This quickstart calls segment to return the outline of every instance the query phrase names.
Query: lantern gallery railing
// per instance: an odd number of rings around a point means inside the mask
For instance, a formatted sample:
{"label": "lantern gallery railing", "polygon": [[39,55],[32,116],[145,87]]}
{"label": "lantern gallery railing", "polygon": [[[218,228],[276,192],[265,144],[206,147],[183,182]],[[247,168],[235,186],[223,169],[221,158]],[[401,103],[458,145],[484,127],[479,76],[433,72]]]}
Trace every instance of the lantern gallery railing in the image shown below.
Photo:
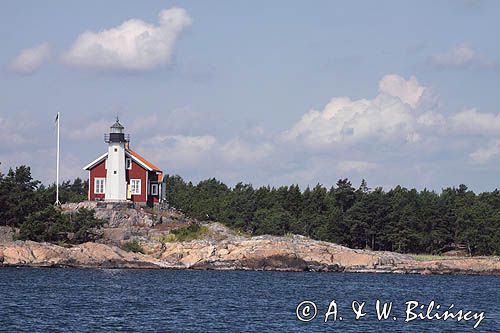
{"label": "lantern gallery railing", "polygon": [[106,143],[113,142],[129,142],[130,140],[130,136],[129,134],[119,133],[111,133],[107,134],[104,134],[104,140]]}

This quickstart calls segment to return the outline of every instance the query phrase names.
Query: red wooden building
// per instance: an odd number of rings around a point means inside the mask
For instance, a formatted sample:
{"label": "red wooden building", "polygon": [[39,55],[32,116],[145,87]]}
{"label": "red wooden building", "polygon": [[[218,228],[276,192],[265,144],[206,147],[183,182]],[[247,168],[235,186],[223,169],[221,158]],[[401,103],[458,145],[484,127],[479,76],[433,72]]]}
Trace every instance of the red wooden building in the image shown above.
{"label": "red wooden building", "polygon": [[83,168],[89,171],[89,186],[88,199],[92,201],[100,200],[113,201],[131,201],[138,204],[152,206],[161,202],[164,193],[163,184],[163,172],[156,166],[134,151],[129,146],[129,136],[124,134],[124,127],[117,121],[111,127],[111,132],[105,136],[105,142],[108,143],[108,152],[102,155]]}

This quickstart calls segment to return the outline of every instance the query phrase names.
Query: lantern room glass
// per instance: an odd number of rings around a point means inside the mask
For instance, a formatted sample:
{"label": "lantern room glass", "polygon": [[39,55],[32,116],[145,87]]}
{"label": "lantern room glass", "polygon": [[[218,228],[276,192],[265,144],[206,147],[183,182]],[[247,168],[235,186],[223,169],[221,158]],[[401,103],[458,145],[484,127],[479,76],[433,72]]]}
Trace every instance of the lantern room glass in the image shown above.
{"label": "lantern room glass", "polygon": [[120,124],[118,120],[110,127],[110,133],[124,133],[124,127]]}

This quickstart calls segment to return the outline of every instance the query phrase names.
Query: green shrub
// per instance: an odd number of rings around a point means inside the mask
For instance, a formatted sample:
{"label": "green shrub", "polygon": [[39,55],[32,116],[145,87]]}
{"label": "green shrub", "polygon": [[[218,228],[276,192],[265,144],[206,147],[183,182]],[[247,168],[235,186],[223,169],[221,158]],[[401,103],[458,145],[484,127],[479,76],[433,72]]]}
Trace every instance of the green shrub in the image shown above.
{"label": "green shrub", "polygon": [[143,253],[144,255],[144,249],[136,239],[129,241],[124,244],[124,249],[129,252],[139,253]]}
{"label": "green shrub", "polygon": [[24,240],[30,240],[40,242],[62,242],[76,244],[94,240],[98,237],[95,232],[95,229],[99,228],[104,224],[103,220],[95,218],[94,211],[83,208],[73,213],[67,214],[63,214],[60,209],[50,205],[43,210],[30,214],[24,223],[20,226],[19,239]]}
{"label": "green shrub", "polygon": [[80,208],[78,211],[68,214],[69,220],[72,227],[72,232],[74,232],[74,237],[73,242],[80,243],[96,240],[98,237],[95,232],[95,230],[101,228],[105,223],[104,219],[99,219],[95,217],[95,211],[84,208]]}
{"label": "green shrub", "polygon": [[63,215],[60,210],[51,205],[40,211],[30,214],[26,220],[21,226],[19,236],[20,240],[30,240],[40,242],[54,242],[61,241],[67,238],[67,233],[72,232],[72,229],[69,223],[67,216]]}

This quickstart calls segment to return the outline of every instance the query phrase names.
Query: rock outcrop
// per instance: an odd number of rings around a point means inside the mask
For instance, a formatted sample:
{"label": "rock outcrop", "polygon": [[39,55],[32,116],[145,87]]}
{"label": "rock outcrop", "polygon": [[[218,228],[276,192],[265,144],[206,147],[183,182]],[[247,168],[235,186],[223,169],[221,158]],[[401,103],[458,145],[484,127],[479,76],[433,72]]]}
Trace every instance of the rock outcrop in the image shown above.
{"label": "rock outcrop", "polygon": [[47,243],[40,243],[29,241],[17,241],[12,243],[0,245],[0,265],[9,266],[55,267],[110,268],[156,268],[161,267],[161,263],[157,263],[153,258],[139,254],[127,252],[119,248],[102,244],[92,243],[86,243],[69,248]]}
{"label": "rock outcrop", "polygon": [[163,242],[142,236],[137,238],[145,250],[146,255],[127,252],[114,245],[93,243],[87,243],[67,248],[52,244],[21,241],[0,244],[0,265],[7,266],[129,268],[213,269],[222,270],[260,270],[305,271],[372,272],[412,273],[427,274],[491,274],[500,275],[500,258],[496,257],[418,261],[411,256],[397,253],[350,249],[339,245],[314,240],[301,236],[280,237],[270,236],[247,237],[236,234],[219,223],[206,224],[208,231],[202,239],[185,242]]}
{"label": "rock outcrop", "polygon": [[226,229],[221,239],[218,230],[225,229],[221,224],[213,223],[208,226],[209,232],[208,239],[185,242],[166,243],[159,253],[151,253],[171,267],[179,268],[261,270],[312,271],[355,271],[359,269],[372,269],[399,264],[413,261],[411,257],[396,253],[355,250],[331,243],[312,240],[302,236],[279,237],[273,236],[244,237],[232,234]]}
{"label": "rock outcrop", "polygon": [[13,228],[6,226],[0,226],[0,244],[5,243],[12,242],[14,238],[16,232],[15,231]]}

